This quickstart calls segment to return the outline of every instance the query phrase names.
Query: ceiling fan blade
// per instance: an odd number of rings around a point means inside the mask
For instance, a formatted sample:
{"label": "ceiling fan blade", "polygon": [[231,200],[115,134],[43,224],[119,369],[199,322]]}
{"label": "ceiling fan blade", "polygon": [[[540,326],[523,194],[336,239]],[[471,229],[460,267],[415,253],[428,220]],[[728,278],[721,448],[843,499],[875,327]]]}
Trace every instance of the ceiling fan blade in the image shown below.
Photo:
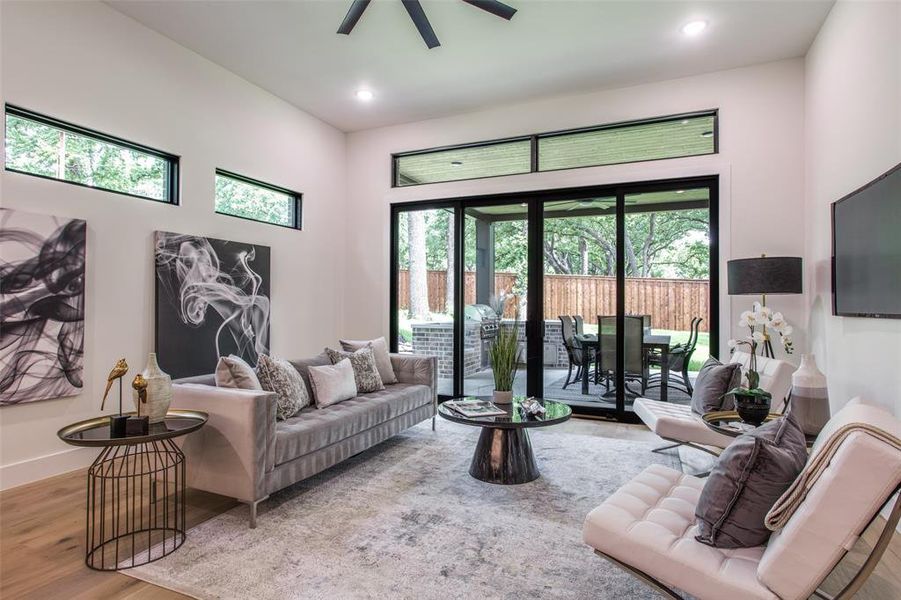
{"label": "ceiling fan blade", "polygon": [[361,17],[371,0],[354,0],[344,19],[338,29],[336,33],[349,35]]}
{"label": "ceiling fan blade", "polygon": [[465,2],[504,19],[510,20],[518,10],[496,0],[462,0]]}
{"label": "ceiling fan blade", "polygon": [[419,0],[402,0],[403,5],[414,23],[422,38],[429,49],[431,49],[441,45],[425,13]]}

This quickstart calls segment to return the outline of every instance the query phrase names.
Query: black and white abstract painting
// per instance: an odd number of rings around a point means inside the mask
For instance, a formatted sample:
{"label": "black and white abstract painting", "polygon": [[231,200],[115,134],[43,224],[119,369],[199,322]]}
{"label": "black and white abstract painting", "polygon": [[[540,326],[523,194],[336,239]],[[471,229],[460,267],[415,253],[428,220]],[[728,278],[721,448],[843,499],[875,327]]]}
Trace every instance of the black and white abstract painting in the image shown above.
{"label": "black and white abstract painting", "polygon": [[81,392],[83,384],[85,289],[86,221],[62,218],[0,208],[0,406],[4,406],[75,395]]}
{"label": "black and white abstract painting", "polygon": [[255,367],[259,355],[269,352],[270,316],[270,247],[197,236],[157,231],[155,235],[156,299],[156,349],[160,366],[174,378],[213,373],[219,356],[236,354]]}

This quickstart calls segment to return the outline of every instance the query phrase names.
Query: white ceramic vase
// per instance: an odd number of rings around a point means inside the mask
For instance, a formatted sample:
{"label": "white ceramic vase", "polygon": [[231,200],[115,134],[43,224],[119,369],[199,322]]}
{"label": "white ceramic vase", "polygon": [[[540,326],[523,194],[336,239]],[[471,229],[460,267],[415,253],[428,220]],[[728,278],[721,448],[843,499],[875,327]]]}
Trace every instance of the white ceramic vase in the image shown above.
{"label": "white ceramic vase", "polygon": [[494,404],[511,404],[513,401],[513,391],[502,391],[494,390],[493,395],[493,400]]}
{"label": "white ceramic vase", "polygon": [[[150,353],[147,364],[142,374],[147,382],[146,395],[147,403],[139,408],[140,414],[149,416],[149,423],[157,423],[163,421],[171,403],[172,395],[172,386],[171,377],[160,369],[155,353]],[[137,411],[139,401],[137,391],[133,391],[133,397]]]}
{"label": "white ceramic vase", "polygon": [[792,386],[790,404],[790,411],[796,418],[805,434],[817,436],[830,417],[827,383],[825,375],[819,371],[813,354],[806,354],[801,356],[801,365],[792,377]]}

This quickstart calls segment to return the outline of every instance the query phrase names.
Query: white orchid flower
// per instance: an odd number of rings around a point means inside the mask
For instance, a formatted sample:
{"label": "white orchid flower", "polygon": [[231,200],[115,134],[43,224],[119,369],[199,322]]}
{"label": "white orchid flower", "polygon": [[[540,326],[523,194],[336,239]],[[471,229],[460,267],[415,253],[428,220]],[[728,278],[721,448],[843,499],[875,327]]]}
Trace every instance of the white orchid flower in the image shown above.
{"label": "white orchid flower", "polygon": [[763,333],[758,331],[755,331],[751,336],[752,341],[759,344],[764,342],[766,338],[765,337]]}
{"label": "white orchid flower", "polygon": [[759,315],[764,317],[768,319],[773,316],[773,311],[769,307],[763,306],[759,306],[755,312]]}
{"label": "white orchid flower", "polygon": [[729,339],[727,343],[728,347],[733,349],[737,347],[739,345],[738,344],[737,340],[733,339]]}
{"label": "white orchid flower", "polygon": [[786,324],[781,331],[783,338],[788,337],[790,338],[793,332],[793,327],[791,326]]}

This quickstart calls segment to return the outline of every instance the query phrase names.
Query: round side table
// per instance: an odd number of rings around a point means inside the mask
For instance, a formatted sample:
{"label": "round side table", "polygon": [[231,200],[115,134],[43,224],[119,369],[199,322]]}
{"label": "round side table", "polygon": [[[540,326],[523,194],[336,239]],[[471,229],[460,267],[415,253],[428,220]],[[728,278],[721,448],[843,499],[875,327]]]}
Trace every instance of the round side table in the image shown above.
{"label": "round side table", "polygon": [[174,552],[185,541],[185,456],[171,439],[195,431],[206,423],[208,415],[204,412],[185,410],[169,410],[163,422],[151,424],[147,435],[111,437],[109,417],[103,416],[71,424],[58,431],[58,438],[74,446],[103,447],[89,469],[87,478],[86,545],[85,565],[94,570],[113,571],[147,564]]}
{"label": "round side table", "polygon": [[[719,411],[708,413],[702,416],[702,421],[712,430],[724,435],[732,437],[737,437],[743,434],[753,431],[756,427],[750,424],[744,423],[736,411]],[[817,436],[805,435],[805,442],[808,449],[811,448]],[[769,413],[763,423],[767,423],[784,415],[777,413]]]}

